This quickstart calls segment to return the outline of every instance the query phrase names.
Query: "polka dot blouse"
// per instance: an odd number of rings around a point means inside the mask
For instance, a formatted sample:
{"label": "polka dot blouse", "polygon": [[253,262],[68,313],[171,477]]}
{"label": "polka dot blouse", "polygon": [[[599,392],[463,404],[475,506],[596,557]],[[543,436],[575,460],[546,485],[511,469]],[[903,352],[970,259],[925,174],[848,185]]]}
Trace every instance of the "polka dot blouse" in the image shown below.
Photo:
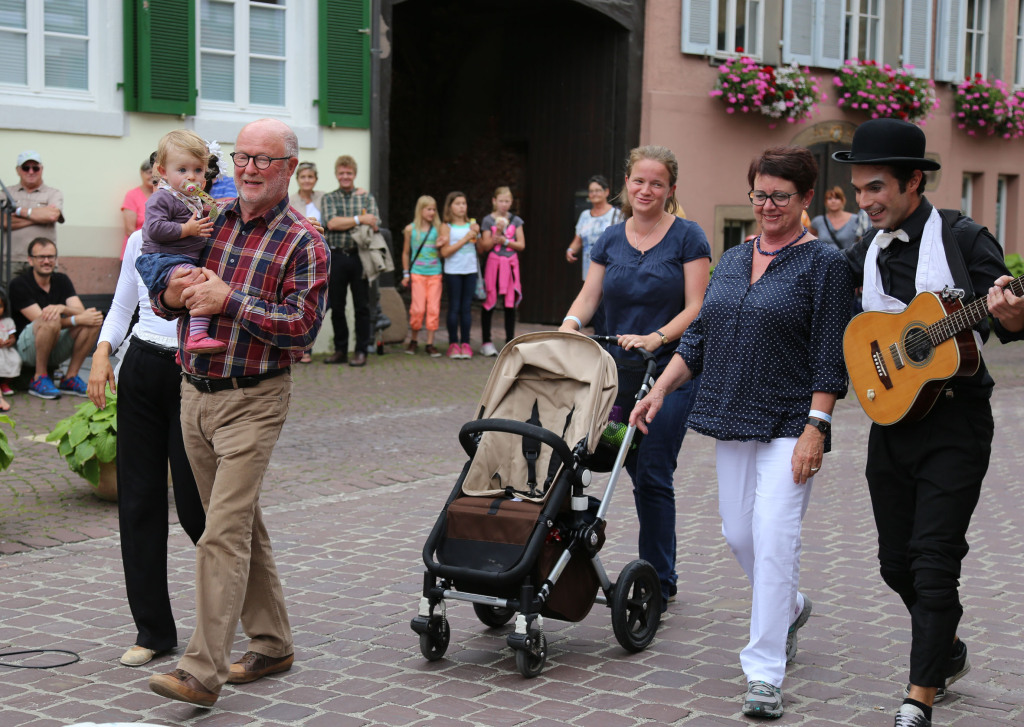
{"label": "polka dot blouse", "polygon": [[779,437],[797,437],[803,432],[814,390],[845,395],[847,378],[842,352],[842,337],[852,311],[852,280],[845,257],[837,249],[817,239],[782,250],[755,284],[749,284],[754,246],[750,241],[727,251],[715,268],[698,319],[687,329],[675,353],[681,354],[694,375],[704,374],[687,426],[716,439],[766,442]]}

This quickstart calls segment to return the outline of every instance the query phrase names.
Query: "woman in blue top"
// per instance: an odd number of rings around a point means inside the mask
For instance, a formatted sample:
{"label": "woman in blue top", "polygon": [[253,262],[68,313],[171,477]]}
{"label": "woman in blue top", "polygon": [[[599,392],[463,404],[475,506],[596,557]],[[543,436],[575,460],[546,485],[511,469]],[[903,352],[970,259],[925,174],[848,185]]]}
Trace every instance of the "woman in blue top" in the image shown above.
{"label": "woman in blue top", "polygon": [[716,455],[723,534],[752,585],[750,640],[739,656],[748,684],[742,713],[772,719],[783,715],[781,687],[787,662],[796,655],[796,631],[808,621],[812,603],[798,591],[801,521],[809,501],[812,482],[829,447],[831,415],[835,400],[847,390],[841,338],[851,313],[852,282],[845,258],[834,246],[814,238],[801,223],[801,214],[812,198],[818,167],[807,148],[781,147],[768,149],[748,170],[749,197],[762,232],[756,239],[726,251],[717,265],[700,314],[684,334],[672,360],[647,397],[637,404],[629,420],[643,430],[661,418],[674,389],[700,374],[702,383],[689,419],[690,428],[717,439]]}
{"label": "woman in blue top", "polygon": [[[570,263],[575,263],[582,257],[582,279],[586,280],[591,258],[591,250],[597,241],[607,228],[622,221],[622,212],[609,203],[610,186],[604,175],[593,175],[588,182],[588,198],[591,204],[591,209],[582,211],[576,224],[575,230],[576,234],[566,250],[566,260]],[[600,305],[590,322],[596,335],[605,335],[604,315]]]}
{"label": "woman in blue top", "polygon": [[[628,158],[622,212],[626,221],[608,228],[593,248],[587,278],[560,329],[575,332],[592,319],[599,305],[603,305],[608,333],[617,335],[621,347],[611,350],[621,366],[638,367],[641,357],[631,349],[642,348],[656,354],[660,373],[672,355],[674,344],[697,316],[709,277],[710,249],[704,234],[696,223],[673,216],[678,204],[674,196],[679,164],[669,148],[646,145],[633,150]],[[675,507],[673,478],[696,385],[690,382],[665,399],[666,414],[627,459],[626,468],[634,484],[634,496],[639,522],[639,556],[652,564],[660,577],[664,608],[676,591]]]}

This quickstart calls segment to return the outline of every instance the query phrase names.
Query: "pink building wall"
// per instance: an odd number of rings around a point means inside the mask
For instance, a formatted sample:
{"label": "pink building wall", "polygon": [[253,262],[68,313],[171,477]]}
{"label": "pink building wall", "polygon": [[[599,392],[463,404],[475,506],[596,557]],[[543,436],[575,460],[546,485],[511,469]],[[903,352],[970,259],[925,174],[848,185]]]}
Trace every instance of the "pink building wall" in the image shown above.
{"label": "pink building wall", "polygon": [[[716,261],[722,250],[722,230],[717,228],[723,217],[734,218],[747,203],[746,171],[750,161],[768,146],[806,142],[809,136],[829,134],[837,125],[849,132],[867,116],[841,110],[836,105],[831,69],[811,68],[827,98],[808,122],[794,124],[780,123],[771,130],[768,117],[757,114],[727,114],[721,100],[709,96],[718,72],[705,57],[680,52],[681,0],[647,0],[641,126],[641,144],[662,144],[674,150],[681,164],[677,195],[689,218],[699,223],[708,235]],[[1019,176],[1024,169],[1024,139],[1009,140],[993,137],[969,137],[951,121],[952,85],[938,82],[936,91],[941,105],[923,124],[928,140],[927,151],[941,162],[942,168],[925,193],[931,202],[940,207],[960,208],[963,173],[975,174],[972,212],[975,219],[996,231],[996,188],[998,175],[1008,176],[1006,223],[1003,244],[1007,253],[1024,253],[1021,237],[1024,220],[1017,212],[1024,200],[1024,189]]]}

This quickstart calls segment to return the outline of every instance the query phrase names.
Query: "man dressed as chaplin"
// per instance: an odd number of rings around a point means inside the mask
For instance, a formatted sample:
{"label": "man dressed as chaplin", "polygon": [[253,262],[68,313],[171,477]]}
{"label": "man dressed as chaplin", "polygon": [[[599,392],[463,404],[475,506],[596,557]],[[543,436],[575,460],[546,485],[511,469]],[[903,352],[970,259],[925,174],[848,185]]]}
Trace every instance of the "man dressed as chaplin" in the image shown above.
{"label": "man dressed as chaplin", "polygon": [[[880,571],[884,582],[901,597],[911,616],[910,674],[904,700],[895,718],[895,727],[931,727],[932,705],[944,697],[946,689],[970,670],[966,647],[956,634],[963,611],[958,592],[961,563],[968,551],[966,534],[989,463],[994,426],[990,401],[994,383],[983,361],[975,375],[949,378],[932,409],[923,418],[886,425],[872,424],[869,437],[866,473],[878,535]],[[926,135],[914,124],[891,119],[865,121],[855,132],[851,151],[834,153],[834,160],[853,165],[851,176],[859,207],[868,214],[874,227],[847,254],[855,277],[863,281],[863,309],[899,313],[921,292],[956,288],[964,291],[964,304],[985,295],[996,335],[1003,343],[1024,338],[1024,301],[1005,287],[1011,281],[1000,246],[988,230],[958,212],[936,210],[923,195],[924,172],[941,168],[938,162],[925,157]],[[974,328],[982,340],[989,335],[987,320]]]}

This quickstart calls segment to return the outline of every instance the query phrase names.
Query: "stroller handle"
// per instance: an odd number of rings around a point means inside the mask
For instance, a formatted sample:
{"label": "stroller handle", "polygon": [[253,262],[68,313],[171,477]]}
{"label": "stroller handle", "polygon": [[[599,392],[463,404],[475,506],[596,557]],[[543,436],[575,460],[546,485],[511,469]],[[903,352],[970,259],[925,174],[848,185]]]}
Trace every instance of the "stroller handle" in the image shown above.
{"label": "stroller handle", "polygon": [[[653,379],[657,369],[657,361],[653,353],[642,348],[635,348],[630,350],[639,354],[643,360],[646,366],[646,377],[648,380]],[[589,337],[599,343],[613,345],[619,345],[618,336],[605,336],[593,335]]]}
{"label": "stroller handle", "polygon": [[466,423],[461,429],[459,435],[459,440],[467,454],[472,458],[475,454],[478,446],[471,435],[491,431],[504,432],[532,438],[550,446],[559,457],[566,465],[571,467],[573,460],[572,452],[562,439],[552,431],[538,426],[515,420],[495,418],[477,420]]}

